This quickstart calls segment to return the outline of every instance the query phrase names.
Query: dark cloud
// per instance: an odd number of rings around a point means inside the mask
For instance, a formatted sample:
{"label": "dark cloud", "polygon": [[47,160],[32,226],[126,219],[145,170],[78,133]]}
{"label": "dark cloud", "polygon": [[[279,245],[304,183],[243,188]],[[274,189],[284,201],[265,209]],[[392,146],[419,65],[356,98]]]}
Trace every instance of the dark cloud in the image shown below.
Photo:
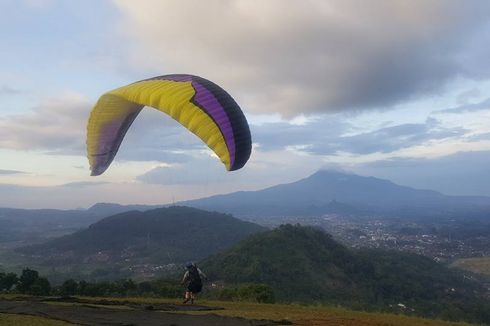
{"label": "dark cloud", "polygon": [[[116,3],[121,9],[132,52],[131,58],[138,70],[154,71],[163,66],[170,71],[191,71],[216,81],[230,91],[246,109],[256,112],[276,112],[288,116],[345,110],[359,110],[373,108],[386,108],[394,104],[442,92],[447,83],[458,78],[480,79],[489,78],[490,2],[485,0],[377,1],[320,1],[316,0],[229,1],[225,4],[221,1],[151,1],[137,4],[129,0],[120,0]],[[167,28],[174,23],[180,28]],[[194,24],[179,24],[190,20]]]}

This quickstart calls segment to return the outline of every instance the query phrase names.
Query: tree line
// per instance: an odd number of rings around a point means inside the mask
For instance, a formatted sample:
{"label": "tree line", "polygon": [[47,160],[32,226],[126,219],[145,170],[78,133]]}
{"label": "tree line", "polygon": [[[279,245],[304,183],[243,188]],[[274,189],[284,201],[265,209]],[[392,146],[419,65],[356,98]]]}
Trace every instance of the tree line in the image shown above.
{"label": "tree line", "polygon": [[[19,276],[14,273],[4,273],[0,272],[0,292],[9,293],[16,293],[40,296],[47,296],[51,295],[68,296],[109,297],[131,297],[135,296],[173,298],[181,298],[183,294],[184,289],[177,280],[163,279],[153,281],[135,282],[131,279],[124,279],[113,281],[91,282],[83,280],[79,281],[72,279],[65,280],[61,285],[52,286],[47,278],[40,276],[37,270],[25,268]],[[208,287],[204,294],[206,298],[228,301],[242,301],[264,303],[274,303],[275,299],[274,292],[270,286],[262,284],[244,284],[231,287]]]}

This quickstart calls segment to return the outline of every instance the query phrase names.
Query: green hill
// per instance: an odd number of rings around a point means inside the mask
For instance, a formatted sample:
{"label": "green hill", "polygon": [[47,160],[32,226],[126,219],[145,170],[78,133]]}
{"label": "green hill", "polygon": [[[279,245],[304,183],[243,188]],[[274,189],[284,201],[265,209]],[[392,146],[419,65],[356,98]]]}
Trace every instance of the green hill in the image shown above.
{"label": "green hill", "polygon": [[222,280],[226,283],[264,283],[272,286],[279,301],[286,302],[321,302],[342,304],[355,307],[393,311],[401,307],[406,312],[427,316],[469,320],[481,322],[490,320],[490,303],[483,298],[483,291],[478,283],[466,279],[459,273],[435,262],[426,257],[405,253],[371,250],[355,251],[342,246],[321,230],[310,227],[283,225],[277,229],[252,236],[248,238],[222,253],[209,257],[201,263],[202,268],[211,278]]}
{"label": "green hill", "polygon": [[137,211],[126,212],[105,218],[83,230],[37,245],[16,249],[27,258],[53,267],[74,264],[97,264],[101,266],[113,266],[113,264],[122,264],[126,266],[133,266],[137,264],[153,264],[162,265],[174,263],[182,263],[189,260],[198,260],[224,249],[252,234],[266,229],[255,224],[239,220],[229,215],[185,207],[171,207],[155,209],[143,212]]}

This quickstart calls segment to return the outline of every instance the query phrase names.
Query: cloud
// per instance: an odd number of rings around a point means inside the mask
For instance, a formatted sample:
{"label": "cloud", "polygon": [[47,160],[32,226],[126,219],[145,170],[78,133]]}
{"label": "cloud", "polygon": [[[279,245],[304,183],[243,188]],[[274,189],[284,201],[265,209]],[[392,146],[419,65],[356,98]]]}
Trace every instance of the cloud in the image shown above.
{"label": "cloud", "polygon": [[244,168],[239,170],[230,172],[226,170],[217,157],[210,155],[210,151],[202,151],[200,155],[194,155],[184,162],[176,164],[164,164],[153,168],[139,176],[137,180],[145,184],[174,185],[182,185],[191,187],[196,190],[204,189],[207,194],[218,191],[222,193],[262,188],[280,183],[291,182],[315,171],[323,165],[322,161],[313,156],[303,155],[283,149],[267,151],[262,151],[254,145],[251,157]]}
{"label": "cloud", "polygon": [[0,117],[0,148],[22,150],[57,150],[67,148],[72,150],[75,149],[80,152],[84,151],[85,144],[85,133],[86,123],[91,105],[85,97],[75,93],[67,93],[55,98],[51,98],[44,101],[28,113]]}
{"label": "cloud", "polygon": [[161,144],[160,148],[151,148],[148,146],[145,148],[141,148],[129,149],[118,154],[118,161],[151,161],[171,163],[181,163],[185,162],[190,159],[189,150],[168,150],[160,149],[166,147],[174,147],[176,144],[170,144],[166,146],[162,140],[160,143]]}
{"label": "cloud", "polygon": [[[369,132],[351,136],[341,137],[335,140],[334,145],[341,151],[358,154],[367,154],[379,152],[382,153],[389,153],[404,148],[420,145],[432,140],[440,140],[448,138],[461,136],[469,131],[460,127],[448,128],[442,127],[438,121],[430,117],[425,123],[417,123],[402,124],[383,128]],[[322,152],[322,145],[317,145],[311,149],[315,152]],[[327,152],[331,151],[327,145]]]}
{"label": "cloud", "polygon": [[258,113],[279,113],[284,116],[385,107],[422,96],[436,94],[442,91],[446,83],[459,77],[472,78],[488,78],[490,69],[476,69],[488,65],[487,45],[490,41],[489,25],[490,5],[488,1],[473,0],[468,3],[454,0],[410,1],[352,1],[288,0],[252,1],[248,0],[220,1],[167,1],[149,0],[145,1],[113,0],[121,13],[120,29],[128,44],[129,60],[138,77],[156,71],[164,73],[187,72],[207,77],[226,87],[246,111]]}
{"label": "cloud", "polygon": [[[149,167],[136,168],[131,174],[136,171],[143,175],[137,180],[131,180],[127,182],[107,182],[110,178],[98,179],[100,182],[81,179],[77,182],[54,186],[29,186],[6,184],[0,184],[0,207],[43,208],[65,208],[88,207],[98,202],[112,202],[130,204],[162,204],[198,198],[237,191],[256,190],[281,183],[294,181],[314,172],[322,166],[322,162],[314,157],[305,157],[286,151],[278,151],[262,152],[254,150],[253,158],[247,163],[247,168],[232,172],[228,172],[216,157],[211,156],[210,151],[202,151],[199,155],[194,152],[186,162],[171,164],[162,163]],[[171,167],[168,171],[162,167]],[[33,176],[34,181],[38,176]]]}
{"label": "cloud", "polygon": [[352,135],[353,125],[347,122],[346,117],[329,115],[305,125],[294,125],[283,122],[277,123],[269,123],[258,126],[252,126],[254,141],[258,143],[262,151],[290,148],[316,155],[333,155],[339,152],[357,154],[390,153],[405,148],[421,145],[427,142],[462,136],[469,131],[461,127],[444,127],[437,119],[429,118],[423,123],[409,123],[379,128],[367,132],[357,133]]}
{"label": "cloud", "polygon": [[100,185],[109,184],[109,182],[102,182],[104,181],[96,182],[81,181],[79,182],[73,182],[61,185],[60,187],[77,188],[85,187],[96,186]]}
{"label": "cloud", "polygon": [[343,134],[352,129],[352,125],[346,121],[346,117],[341,115],[325,115],[315,120],[305,124],[295,124],[285,121],[263,123],[259,125],[250,125],[254,143],[257,143],[262,151],[270,151],[282,149],[288,146],[293,146],[309,144],[322,144],[331,148],[331,151],[335,151],[337,146],[332,143]]}
{"label": "cloud", "polygon": [[0,86],[0,95],[15,95],[21,93],[22,93],[22,91],[11,87],[10,86],[2,85],[4,86]]}
{"label": "cloud", "polygon": [[[195,166],[201,164],[202,162],[195,164],[181,164],[177,165],[156,167],[140,176],[136,179],[147,184],[178,185],[194,185],[206,183],[211,183],[215,184],[217,180],[219,182],[223,180],[217,179],[213,180],[211,176],[218,174],[223,172],[219,162],[214,162],[215,166],[207,164],[205,169],[202,165],[200,169],[192,168],[189,166]],[[203,171],[207,171],[204,174]]]}
{"label": "cloud", "polygon": [[490,140],[490,132],[484,132],[486,133],[482,133],[471,135],[473,136],[468,137],[468,140],[471,141],[477,142],[480,141]]}
{"label": "cloud", "polygon": [[25,174],[26,172],[14,170],[4,170],[0,169],[0,176],[2,175],[6,175],[21,174]]}
{"label": "cloud", "polygon": [[37,9],[44,9],[48,8],[54,4],[56,2],[53,0],[26,0],[25,3],[27,5],[32,8]]}
{"label": "cloud", "polygon": [[145,108],[134,122],[125,137],[117,155],[116,160],[121,161],[155,161],[171,163],[180,163],[184,162],[197,153],[207,148],[202,141],[188,130],[167,115],[151,108]]}
{"label": "cloud", "polygon": [[[53,155],[85,155],[86,126],[92,105],[85,97],[74,93],[69,93],[59,97],[47,99],[28,112],[20,114],[0,117],[0,148],[23,150],[43,150],[44,154]],[[202,141],[170,117],[152,108],[145,108],[138,117],[127,132],[117,156],[115,160],[124,161],[156,161],[177,162],[186,161],[189,151],[206,149]]]}
{"label": "cloud", "polygon": [[471,112],[475,112],[479,111],[488,110],[490,109],[490,98],[487,98],[487,99],[481,102],[477,103],[460,106],[459,107],[442,110],[437,111],[434,113],[450,113],[457,114]]}
{"label": "cloud", "polygon": [[[137,196],[146,192],[135,184],[119,184],[93,183],[88,190],[86,185],[72,185],[36,187],[8,184],[0,184],[0,207],[35,208],[56,208],[71,209],[81,207],[89,207],[98,202],[112,202],[133,203],[136,201],[139,203],[149,203],[145,200],[151,199],[150,203],[163,203],[168,202],[168,198],[159,202],[152,194]],[[151,186],[147,186],[146,191],[154,191],[158,194]],[[160,193],[164,193],[160,188]]]}
{"label": "cloud", "polygon": [[431,159],[423,158],[393,158],[359,165],[353,168],[354,171],[365,175],[371,175],[391,180],[397,183],[423,189],[430,189],[437,190],[445,194],[458,195],[485,195],[490,196],[490,171],[488,168],[490,161],[490,151],[467,151]]}

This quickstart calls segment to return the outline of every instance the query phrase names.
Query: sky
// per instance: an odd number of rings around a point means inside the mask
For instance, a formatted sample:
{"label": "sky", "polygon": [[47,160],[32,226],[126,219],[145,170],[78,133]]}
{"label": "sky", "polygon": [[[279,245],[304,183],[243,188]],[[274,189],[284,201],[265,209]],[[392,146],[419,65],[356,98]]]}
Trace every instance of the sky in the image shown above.
{"label": "sky", "polygon": [[[104,0],[71,1],[53,0],[0,0],[0,207],[41,208],[85,208],[99,202],[130,204],[161,204],[242,190],[254,190],[303,178],[320,169],[331,169],[388,179],[396,183],[417,188],[436,190],[449,195],[490,195],[490,5],[488,1],[417,0],[411,1],[365,0],[206,0]],[[92,106],[104,92],[138,80],[172,73],[188,73],[204,77],[220,85],[232,95],[245,113],[252,133],[253,149],[250,160],[242,170],[227,172],[214,154],[194,135],[165,115],[146,107],[130,128],[114,162],[102,176],[91,177],[85,148],[86,124]]]}

